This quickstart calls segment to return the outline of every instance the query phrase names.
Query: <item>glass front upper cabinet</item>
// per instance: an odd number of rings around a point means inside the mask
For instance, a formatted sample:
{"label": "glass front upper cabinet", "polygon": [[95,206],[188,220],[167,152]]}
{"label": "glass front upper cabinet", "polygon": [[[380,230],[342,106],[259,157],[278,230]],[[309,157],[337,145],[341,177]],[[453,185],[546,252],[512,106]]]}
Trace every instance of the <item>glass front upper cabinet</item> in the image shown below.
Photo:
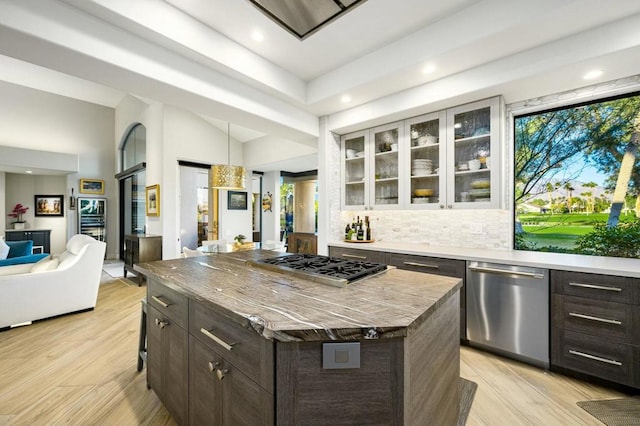
{"label": "glass front upper cabinet", "polygon": [[500,187],[499,174],[499,146],[501,107],[500,97],[469,104],[346,135],[341,138],[342,172],[342,208],[346,210],[369,209],[440,209],[463,208],[497,208],[499,204]]}
{"label": "glass front upper cabinet", "polygon": [[401,185],[400,170],[402,162],[401,157],[401,149],[403,138],[403,130],[401,122],[373,128],[370,134],[373,171],[373,185],[372,192],[370,196],[372,207],[376,209],[382,209],[397,208],[400,204]]}
{"label": "glass front upper cabinet", "polygon": [[368,157],[369,149],[369,131],[365,130],[347,135],[341,138],[341,163],[342,203],[343,209],[362,209],[369,204],[369,181],[368,177],[369,173],[369,161]]}
{"label": "glass front upper cabinet", "polygon": [[403,198],[408,208],[417,208],[421,209],[438,208],[446,196],[446,113],[443,111],[418,117],[405,121],[405,131],[409,141],[406,173],[408,174],[408,189]]}
{"label": "glass front upper cabinet", "polygon": [[[449,110],[447,115],[448,145],[448,153],[447,158],[449,187],[446,208],[458,207],[477,208],[492,208],[498,205],[499,189],[498,169],[499,153],[499,120],[500,114],[498,97],[486,101],[482,101]],[[492,168],[492,157],[495,163]]]}

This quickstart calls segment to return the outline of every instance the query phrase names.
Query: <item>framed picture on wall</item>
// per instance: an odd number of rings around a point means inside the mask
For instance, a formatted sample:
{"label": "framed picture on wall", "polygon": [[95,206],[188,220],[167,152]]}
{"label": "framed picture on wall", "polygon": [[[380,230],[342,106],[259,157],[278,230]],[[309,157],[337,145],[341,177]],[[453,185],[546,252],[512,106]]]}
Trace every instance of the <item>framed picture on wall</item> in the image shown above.
{"label": "framed picture on wall", "polygon": [[94,179],[80,179],[80,193],[87,194],[91,194],[100,195],[104,194],[104,180]]}
{"label": "framed picture on wall", "polygon": [[64,217],[64,195],[34,195],[35,214],[36,217]]}
{"label": "framed picture on wall", "polygon": [[247,192],[228,191],[228,210],[247,210]]}
{"label": "framed picture on wall", "polygon": [[159,184],[147,186],[145,191],[146,197],[146,216],[160,216],[160,201]]}

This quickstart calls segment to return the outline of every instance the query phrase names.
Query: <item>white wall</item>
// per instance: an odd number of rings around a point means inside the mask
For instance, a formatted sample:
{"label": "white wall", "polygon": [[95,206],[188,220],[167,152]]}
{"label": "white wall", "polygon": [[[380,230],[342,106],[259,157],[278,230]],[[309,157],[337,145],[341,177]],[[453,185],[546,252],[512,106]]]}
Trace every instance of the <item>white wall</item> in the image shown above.
{"label": "white wall", "polygon": [[[7,220],[6,222],[7,217],[6,215],[8,214],[5,205],[5,173],[0,171],[0,212],[3,212],[0,215],[0,232],[7,228]],[[4,233],[1,234],[4,235]]]}
{"label": "white wall", "polygon": [[[146,217],[146,231],[150,234],[163,235],[163,258],[167,259],[179,257],[181,252],[180,229],[180,193],[178,160],[187,161],[210,165],[228,162],[227,134],[193,113],[172,106],[155,103],[144,103],[133,97],[126,97],[116,109],[116,148],[132,124],[141,123],[147,128],[146,185],[160,184],[160,217]],[[249,238],[251,234],[251,211],[249,206],[246,212],[225,209],[227,193],[221,190],[220,223],[219,230],[222,237],[228,234],[232,237],[241,232]],[[231,163],[242,164],[243,158],[242,145],[231,139]]]}
{"label": "white wall", "polygon": [[[26,223],[25,229],[51,229],[50,242],[51,253],[60,253],[64,251],[67,239],[66,231],[67,229],[65,218],[69,213],[67,204],[68,199],[65,198],[65,217],[35,217],[34,195],[58,195],[63,194],[66,188],[67,180],[65,176],[48,176],[26,175],[6,173],[6,198],[7,213],[18,203],[28,206],[29,210],[22,216]],[[8,227],[10,223],[13,219],[9,219]]]}
{"label": "white wall", "polygon": [[[220,190],[219,195],[219,238],[232,242],[235,236],[241,234],[245,236],[247,241],[252,241],[252,217],[251,194],[251,188],[249,185],[248,189],[237,191],[247,193],[247,209],[243,210],[228,210],[228,191],[224,190]],[[250,177],[250,172],[247,173]]]}
{"label": "white wall", "polygon": [[[174,258],[179,256],[181,248],[179,231],[180,227],[179,206],[180,201],[178,160],[189,161],[209,165],[228,162],[228,151],[227,134],[191,112],[166,105],[163,111],[162,178],[156,182],[161,183],[162,205],[161,214],[164,258]],[[226,210],[227,196],[226,191],[220,191],[219,232],[221,238],[230,233],[231,238],[241,232],[250,239],[251,233],[251,209],[249,205],[246,211]],[[241,165],[243,160],[242,145],[231,139],[231,163]],[[250,192],[250,171],[247,171],[247,183]],[[148,183],[157,183],[151,181],[148,173]],[[147,144],[148,154],[151,149]]]}
{"label": "white wall", "polygon": [[[61,231],[64,241],[77,231],[77,218],[74,211],[68,211],[68,197],[71,193],[71,188],[75,188],[75,194],[80,195],[78,191],[80,178],[90,178],[103,179],[105,183],[105,197],[109,200],[107,212],[107,257],[114,257],[117,252],[117,206],[113,143],[114,137],[114,109],[68,98],[0,81],[0,145],[27,149],[59,152],[79,155],[79,173],[67,175],[64,187],[55,192],[65,194],[65,224]],[[26,204],[32,207],[34,193],[23,195],[28,199]],[[6,195],[5,188],[0,181],[0,199]],[[6,226],[7,203],[0,212],[4,217]],[[52,245],[52,251],[59,250],[60,244]]]}

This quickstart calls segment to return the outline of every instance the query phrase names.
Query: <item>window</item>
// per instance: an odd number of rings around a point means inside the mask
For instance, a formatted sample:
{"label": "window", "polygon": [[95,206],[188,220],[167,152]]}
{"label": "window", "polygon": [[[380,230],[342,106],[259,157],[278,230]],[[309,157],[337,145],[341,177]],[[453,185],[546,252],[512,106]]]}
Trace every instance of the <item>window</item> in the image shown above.
{"label": "window", "polygon": [[140,124],[136,124],[130,130],[122,144],[121,151],[121,172],[135,166],[146,161],[146,129],[144,125]]}
{"label": "window", "polygon": [[514,117],[515,160],[514,171],[515,248],[519,250],[545,251],[620,257],[640,257],[640,201],[638,197],[640,185],[638,146],[640,142],[640,93],[635,93]]}

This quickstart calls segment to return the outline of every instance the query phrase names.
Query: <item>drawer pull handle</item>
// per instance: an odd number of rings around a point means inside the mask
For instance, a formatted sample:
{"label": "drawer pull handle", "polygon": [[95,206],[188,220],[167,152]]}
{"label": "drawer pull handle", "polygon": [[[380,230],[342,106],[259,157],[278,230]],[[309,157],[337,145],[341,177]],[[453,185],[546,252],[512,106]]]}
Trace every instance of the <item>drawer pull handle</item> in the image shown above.
{"label": "drawer pull handle", "polygon": [[416,262],[412,262],[404,261],[403,264],[409,266],[414,266],[426,268],[435,269],[439,269],[439,265],[435,264],[425,264]]}
{"label": "drawer pull handle", "polygon": [[204,328],[201,328],[200,331],[206,336],[227,350],[230,351],[233,349],[233,345],[235,345],[235,343],[229,344],[225,342],[221,339],[213,334],[209,331]]}
{"label": "drawer pull handle", "polygon": [[623,290],[622,289],[618,287],[600,286],[601,285],[588,284],[573,282],[569,282],[569,286],[579,287],[584,288],[609,291],[621,292]]}
{"label": "drawer pull handle", "polygon": [[617,325],[621,325],[622,323],[621,321],[617,320],[602,318],[583,314],[571,312],[570,311],[569,316],[575,317],[588,320],[596,321],[605,323]]}
{"label": "drawer pull handle", "polygon": [[622,364],[621,362],[604,358],[577,351],[571,350],[569,350],[569,353],[578,356],[586,358],[605,363],[618,366],[621,366]]}
{"label": "drawer pull handle", "polygon": [[152,295],[152,299],[162,306],[166,308],[167,308],[172,305],[169,303],[162,301],[159,297],[153,296]]}
{"label": "drawer pull handle", "polygon": [[342,254],[342,257],[351,258],[353,258],[365,260],[368,258],[366,256],[362,256],[347,254]]}

